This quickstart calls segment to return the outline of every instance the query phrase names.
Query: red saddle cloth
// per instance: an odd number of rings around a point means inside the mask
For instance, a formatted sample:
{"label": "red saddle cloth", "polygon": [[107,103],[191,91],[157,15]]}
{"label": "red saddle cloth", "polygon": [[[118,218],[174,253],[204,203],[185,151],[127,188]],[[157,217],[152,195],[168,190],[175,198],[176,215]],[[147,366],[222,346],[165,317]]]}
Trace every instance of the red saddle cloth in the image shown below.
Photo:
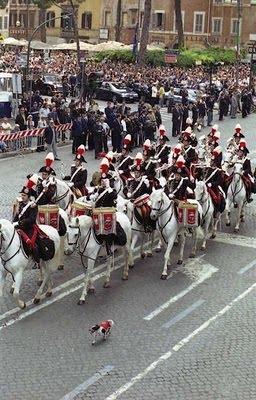
{"label": "red saddle cloth", "polygon": [[35,247],[36,241],[38,237],[47,237],[47,235],[41,230],[40,229],[38,225],[34,225],[33,228],[32,233],[29,235],[21,229],[17,229],[17,231],[21,238],[23,245],[24,245],[32,249],[36,248]]}
{"label": "red saddle cloth", "polygon": [[250,180],[249,176],[242,175],[242,179],[245,186],[246,190],[251,190],[252,184],[251,180]]}
{"label": "red saddle cloth", "polygon": [[217,188],[208,187],[208,192],[210,195],[215,206],[216,204],[216,206],[220,205],[222,198],[222,196],[220,192]]}

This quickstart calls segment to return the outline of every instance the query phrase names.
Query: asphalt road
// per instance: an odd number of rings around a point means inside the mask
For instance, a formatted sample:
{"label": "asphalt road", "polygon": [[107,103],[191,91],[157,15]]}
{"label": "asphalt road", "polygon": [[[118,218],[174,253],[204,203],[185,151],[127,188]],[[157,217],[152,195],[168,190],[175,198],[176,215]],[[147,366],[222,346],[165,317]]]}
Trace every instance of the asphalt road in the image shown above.
{"label": "asphalt road", "polygon": [[[36,290],[37,271],[29,270],[25,273],[21,296],[28,304],[27,310],[19,311],[9,293],[11,282],[10,278],[4,294],[0,301],[0,399],[5,400],[118,399],[131,399],[156,400],[161,398],[195,400],[244,400],[256,398],[255,370],[256,366],[255,323],[256,252],[255,221],[256,216],[255,201],[246,208],[246,220],[237,235],[223,223],[215,240],[210,240],[204,253],[199,251],[196,259],[188,259],[192,242],[188,239],[185,250],[185,264],[177,267],[178,247],[174,247],[168,280],[159,280],[163,263],[163,253],[155,254],[153,258],[137,259],[134,269],[129,271],[129,281],[121,281],[122,258],[117,254],[115,262],[116,271],[112,272],[111,289],[102,288],[104,265],[98,263],[95,269],[95,279],[96,293],[88,297],[84,306],[76,306],[80,294],[83,270],[78,255],[74,254],[65,260],[65,270],[56,272],[54,276],[54,292],[52,298],[44,300],[37,306],[30,303]],[[24,183],[27,174],[38,170],[43,162],[44,153],[26,155],[0,161],[0,218],[8,217],[11,203]],[[91,346],[88,328],[95,323],[109,318],[116,322],[108,341]],[[240,121],[246,133],[249,148],[254,156],[255,115]],[[68,169],[72,159],[70,146],[59,150],[63,165],[56,163],[56,171]],[[232,134],[235,121],[228,119],[219,125],[224,143]],[[96,170],[97,166],[92,153],[87,155],[89,173]],[[164,124],[169,132],[171,127],[170,116],[163,112]]]}

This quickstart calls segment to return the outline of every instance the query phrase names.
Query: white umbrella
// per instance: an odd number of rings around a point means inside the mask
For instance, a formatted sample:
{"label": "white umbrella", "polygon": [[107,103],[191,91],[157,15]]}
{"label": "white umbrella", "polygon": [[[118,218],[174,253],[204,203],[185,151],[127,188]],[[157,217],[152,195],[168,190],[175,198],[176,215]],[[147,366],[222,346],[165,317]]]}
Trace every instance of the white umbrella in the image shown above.
{"label": "white umbrella", "polygon": [[36,40],[31,42],[31,48],[37,50],[49,50],[53,48],[53,46],[48,43],[46,43],[39,41]]}
{"label": "white umbrella", "polygon": [[128,49],[129,47],[122,43],[113,41],[110,41],[102,43],[95,45],[93,52],[94,51],[99,52],[103,51],[116,50]]}
{"label": "white umbrella", "polygon": [[28,42],[26,40],[22,39],[23,40],[18,40],[12,37],[8,37],[3,40],[2,44],[6,45],[15,46],[27,46]]}

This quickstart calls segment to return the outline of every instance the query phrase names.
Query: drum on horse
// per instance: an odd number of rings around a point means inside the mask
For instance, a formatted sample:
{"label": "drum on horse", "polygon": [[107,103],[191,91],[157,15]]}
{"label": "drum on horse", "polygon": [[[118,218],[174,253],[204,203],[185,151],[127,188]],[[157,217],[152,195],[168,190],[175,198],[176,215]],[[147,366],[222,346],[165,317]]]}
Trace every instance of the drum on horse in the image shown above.
{"label": "drum on horse", "polygon": [[[26,303],[20,299],[20,290],[23,278],[23,272],[32,260],[32,257],[27,256],[24,250],[21,239],[13,224],[7,220],[1,218],[0,223],[0,257],[1,261],[0,270],[0,294],[1,294],[7,273],[9,272],[14,280],[11,291],[19,307],[22,309],[26,307]],[[35,304],[39,303],[43,293],[44,288],[47,287],[45,295],[48,297],[52,295],[52,290],[51,273],[57,270],[59,264],[60,254],[60,240],[59,235],[56,229],[47,225],[39,225],[40,230],[50,238],[54,243],[55,249],[53,258],[47,261],[40,260],[40,267],[42,270],[43,276],[43,280],[35,296],[34,301]]]}
{"label": "drum on horse", "polygon": [[[77,247],[82,261],[85,257],[87,266],[85,274],[84,285],[78,304],[84,304],[87,293],[94,292],[95,290],[93,283],[92,284],[93,279],[92,275],[94,266],[100,250],[103,244],[98,241],[94,232],[93,223],[93,219],[88,216],[82,216],[75,218],[71,218],[68,229],[68,249],[66,254],[72,254]],[[124,257],[124,267],[122,275],[122,279],[127,281],[128,277],[129,265],[132,259],[130,250],[131,240],[131,225],[128,217],[124,214],[116,211],[116,219],[125,233],[126,237],[126,244],[123,246],[115,246],[122,248]],[[105,280],[103,287],[107,288],[110,287],[110,275],[114,260],[114,256],[108,258]]]}
{"label": "drum on horse", "polygon": [[233,171],[232,180],[228,188],[227,194],[226,211],[226,226],[231,226],[230,219],[230,215],[232,204],[236,210],[237,209],[236,225],[233,231],[238,232],[240,227],[240,222],[244,222],[244,208],[246,201],[246,190],[245,185],[242,178],[243,174],[243,162],[236,162],[233,167]]}

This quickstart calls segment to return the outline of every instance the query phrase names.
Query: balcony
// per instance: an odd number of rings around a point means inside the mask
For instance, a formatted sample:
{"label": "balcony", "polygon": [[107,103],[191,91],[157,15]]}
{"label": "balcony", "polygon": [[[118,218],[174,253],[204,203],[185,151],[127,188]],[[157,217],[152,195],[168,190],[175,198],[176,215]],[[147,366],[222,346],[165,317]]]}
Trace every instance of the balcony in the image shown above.
{"label": "balcony", "polygon": [[[34,30],[34,29],[22,27],[9,27],[9,35],[10,37],[14,37],[16,39],[28,39],[31,37]],[[40,31],[35,34],[34,38],[40,40],[41,36],[41,35]]]}

